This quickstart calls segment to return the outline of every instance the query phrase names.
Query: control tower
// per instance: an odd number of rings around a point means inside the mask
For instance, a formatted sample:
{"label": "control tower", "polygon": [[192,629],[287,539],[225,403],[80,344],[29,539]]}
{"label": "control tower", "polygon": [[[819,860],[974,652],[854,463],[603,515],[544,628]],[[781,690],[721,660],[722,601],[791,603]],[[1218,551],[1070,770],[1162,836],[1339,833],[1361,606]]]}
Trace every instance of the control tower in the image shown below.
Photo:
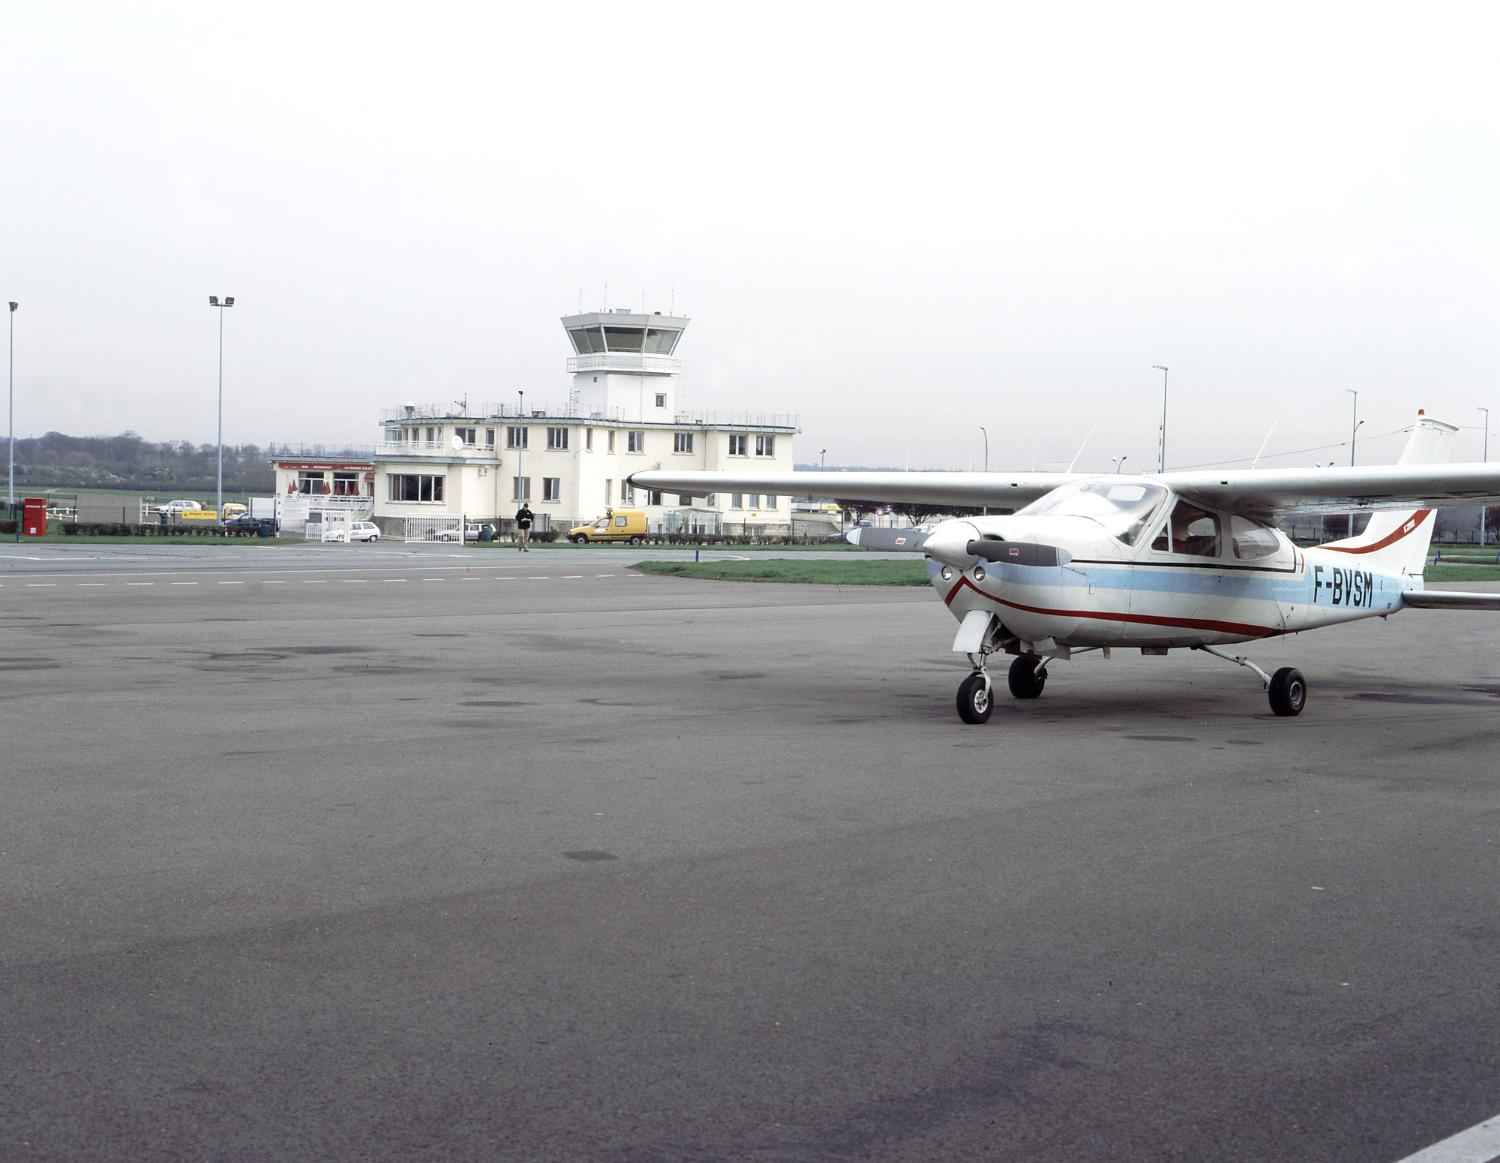
{"label": "control tower", "polygon": [[561,319],[576,355],[568,360],[568,371],[573,375],[570,395],[583,417],[641,422],[670,422],[676,413],[675,395],[681,372],[681,362],[673,354],[690,319],[683,317],[613,310],[566,316]]}

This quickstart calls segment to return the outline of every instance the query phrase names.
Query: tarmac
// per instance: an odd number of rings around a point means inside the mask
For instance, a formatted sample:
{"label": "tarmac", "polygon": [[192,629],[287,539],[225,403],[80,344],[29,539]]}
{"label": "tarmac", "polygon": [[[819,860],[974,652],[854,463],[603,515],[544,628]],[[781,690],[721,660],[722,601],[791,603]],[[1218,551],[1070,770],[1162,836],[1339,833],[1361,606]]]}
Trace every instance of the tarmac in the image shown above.
{"label": "tarmac", "polygon": [[1500,616],[1421,611],[1242,648],[1266,668],[1298,665],[1310,687],[1302,717],[1276,719],[1250,673],[1202,655],[1086,657],[1055,665],[1041,700],[1001,699],[988,725],[963,726],[953,704],[966,664],[949,650],[955,624],[930,590],[719,583],[641,576],[627,567],[653,552],[612,548],[418,550],[380,546],[0,546],[0,791],[0,1157],[21,1159],[992,1160],[1400,1160],[1500,1112]]}

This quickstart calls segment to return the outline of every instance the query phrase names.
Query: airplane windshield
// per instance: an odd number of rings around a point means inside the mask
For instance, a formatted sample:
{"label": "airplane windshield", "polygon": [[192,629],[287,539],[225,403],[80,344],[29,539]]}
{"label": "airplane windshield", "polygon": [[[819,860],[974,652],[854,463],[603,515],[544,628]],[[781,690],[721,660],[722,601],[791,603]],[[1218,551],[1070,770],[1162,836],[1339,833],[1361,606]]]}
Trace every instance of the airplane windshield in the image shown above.
{"label": "airplane windshield", "polygon": [[1059,487],[1018,511],[1017,516],[1083,516],[1098,522],[1113,536],[1129,545],[1135,545],[1167,495],[1163,487],[1144,482],[1103,477],[1076,482]]}

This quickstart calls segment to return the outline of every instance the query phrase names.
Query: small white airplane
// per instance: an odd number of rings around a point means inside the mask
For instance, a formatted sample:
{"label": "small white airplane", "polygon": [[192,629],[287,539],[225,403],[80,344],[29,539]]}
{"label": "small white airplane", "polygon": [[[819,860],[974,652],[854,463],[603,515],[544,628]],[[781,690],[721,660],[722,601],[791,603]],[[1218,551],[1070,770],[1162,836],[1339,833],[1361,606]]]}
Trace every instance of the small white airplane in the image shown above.
{"label": "small white airplane", "polygon": [[[1500,594],[1424,590],[1423,570],[1434,524],[1432,509],[1444,503],[1492,503],[1500,499],[1500,464],[1443,464],[1439,454],[1458,428],[1419,413],[1406,447],[1396,466],[1245,470],[1127,475],[803,471],[776,474],[650,470],[631,475],[635,487],[699,495],[739,489],[785,495],[1015,509],[1011,514],[947,519],[924,531],[857,528],[848,539],[869,549],[921,551],[936,590],[960,624],[952,649],[967,656],[973,669],[956,694],[958,713],[967,724],[987,721],[993,706],[987,659],[998,651],[1011,655],[1008,689],[1019,700],[1041,695],[1053,660],[1123,647],[1161,656],[1174,649],[1198,649],[1258,674],[1275,715],[1298,716],[1306,703],[1307,683],[1299,670],[1286,666],[1271,674],[1222,646],[1416,609],[1500,610]],[[1274,524],[1289,511],[1340,511],[1374,509],[1362,534],[1313,548],[1297,548]]]}

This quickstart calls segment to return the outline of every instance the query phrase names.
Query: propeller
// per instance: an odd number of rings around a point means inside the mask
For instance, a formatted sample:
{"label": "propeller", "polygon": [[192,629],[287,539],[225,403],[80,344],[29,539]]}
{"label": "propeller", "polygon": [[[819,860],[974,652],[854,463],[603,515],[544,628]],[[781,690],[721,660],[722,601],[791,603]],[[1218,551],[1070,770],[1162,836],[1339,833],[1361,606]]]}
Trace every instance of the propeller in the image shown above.
{"label": "propeller", "polygon": [[1072,558],[1070,551],[1053,546],[1026,542],[1014,542],[991,538],[982,538],[968,541],[966,549],[971,556],[984,560],[1006,564],[1055,567],[1067,564]]}
{"label": "propeller", "polygon": [[849,530],[844,537],[849,543],[868,550],[920,552],[928,536],[927,532],[913,528],[898,529],[863,526]]}

